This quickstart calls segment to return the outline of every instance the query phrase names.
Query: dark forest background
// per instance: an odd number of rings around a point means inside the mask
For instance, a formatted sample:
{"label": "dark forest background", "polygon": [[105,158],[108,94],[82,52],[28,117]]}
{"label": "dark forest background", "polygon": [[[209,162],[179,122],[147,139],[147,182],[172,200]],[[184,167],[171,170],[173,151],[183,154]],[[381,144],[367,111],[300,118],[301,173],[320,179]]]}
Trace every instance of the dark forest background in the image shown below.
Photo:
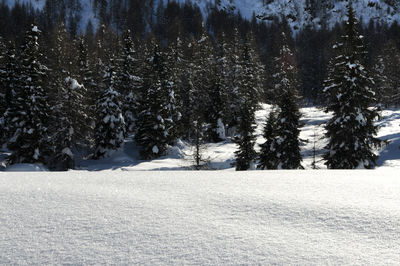
{"label": "dark forest background", "polygon": [[[95,13],[100,25],[104,25],[115,34],[121,35],[124,30],[129,29],[133,34],[138,45],[143,44],[149,35],[154,35],[164,47],[175,41],[178,36],[183,40],[191,38],[199,39],[203,30],[203,24],[214,43],[218,42],[223,34],[230,42],[234,36],[234,32],[236,27],[242,38],[250,31],[254,34],[260,58],[266,69],[266,90],[268,86],[268,74],[274,67],[274,58],[278,55],[282,42],[280,32],[285,31],[290,37],[288,41],[296,56],[299,78],[298,88],[302,95],[304,104],[317,104],[321,103],[320,94],[326,72],[327,64],[332,54],[332,46],[334,42],[342,33],[342,25],[338,24],[329,29],[322,20],[317,28],[310,26],[298,30],[295,36],[291,31],[284,17],[269,17],[267,21],[258,20],[255,13],[250,21],[230,10],[220,9],[215,6],[208,6],[210,12],[204,23],[199,7],[190,3],[180,4],[170,1],[166,6],[162,5],[155,6],[155,1],[130,0],[126,1],[116,1],[96,0],[94,5]],[[0,35],[6,40],[16,41],[16,48],[23,44],[25,33],[33,21],[38,23],[43,35],[41,48],[46,51],[54,34],[55,28],[62,22],[66,23],[69,39],[72,40],[83,34],[88,44],[89,49],[95,47],[99,27],[90,22],[85,29],[81,29],[80,1],[74,0],[62,1],[56,0],[47,0],[43,10],[35,10],[32,6],[18,3],[11,9],[4,2],[0,4]],[[368,48],[368,58],[365,64],[370,70],[374,69],[383,62],[387,67],[386,72],[387,76],[400,78],[400,69],[394,66],[399,53],[400,43],[400,25],[396,22],[392,24],[378,24],[371,20],[368,25],[362,25],[361,33],[365,36],[365,43]],[[389,94],[385,98],[393,98]],[[268,96],[264,100],[269,101]],[[394,81],[395,85],[400,82]]]}

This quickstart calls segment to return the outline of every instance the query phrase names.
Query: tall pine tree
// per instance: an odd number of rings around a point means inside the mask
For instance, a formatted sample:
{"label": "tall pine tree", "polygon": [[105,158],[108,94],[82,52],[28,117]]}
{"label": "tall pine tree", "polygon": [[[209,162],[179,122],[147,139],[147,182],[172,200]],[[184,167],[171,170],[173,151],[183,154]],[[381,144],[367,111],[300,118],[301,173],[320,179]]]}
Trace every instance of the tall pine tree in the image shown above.
{"label": "tall pine tree", "polygon": [[258,97],[257,97],[259,86],[259,82],[254,64],[254,51],[252,48],[252,38],[248,34],[239,58],[239,63],[237,71],[237,76],[238,94],[240,101],[237,134],[233,140],[238,146],[238,150],[235,152],[236,158],[236,170],[240,171],[247,170],[253,167],[256,159],[256,153],[254,147],[256,138],[254,134],[255,128],[255,113],[258,103]]}
{"label": "tall pine tree", "polygon": [[144,89],[140,100],[137,124],[137,132],[134,139],[141,148],[141,156],[145,159],[150,159],[159,157],[165,154],[168,145],[174,141],[173,131],[174,123],[173,104],[174,92],[173,88],[174,84],[170,81],[171,76],[168,70],[168,64],[166,61],[166,56],[156,42],[152,40],[149,45],[154,49],[152,55],[148,60],[149,65],[146,77],[143,85]]}
{"label": "tall pine tree", "polygon": [[297,71],[295,57],[288,45],[286,39],[286,34],[282,32],[282,39],[284,44],[280,51],[280,55],[275,59],[277,67],[277,71],[274,75],[275,81],[274,88],[276,93],[277,105],[277,109],[276,120],[274,124],[273,143],[272,145],[274,154],[273,157],[276,158],[276,162],[271,162],[273,166],[279,169],[297,169],[302,168],[301,164],[302,158],[300,152],[299,134],[300,120],[301,114],[297,103],[299,99],[297,88]]}
{"label": "tall pine tree", "polygon": [[8,164],[21,163],[45,163],[52,150],[49,139],[49,115],[50,111],[46,89],[44,85],[48,70],[41,62],[42,55],[39,50],[39,41],[40,31],[36,25],[32,25],[30,30],[26,33],[26,39],[20,59],[21,63],[21,70],[20,77],[15,88],[16,98],[11,109],[10,120],[14,125],[11,139],[9,141],[8,147],[12,153],[8,158]]}
{"label": "tall pine tree", "polygon": [[114,61],[111,59],[107,68],[102,85],[105,86],[102,91],[96,105],[96,109],[97,119],[95,131],[95,152],[93,158],[98,159],[103,158],[108,156],[123,145],[125,132],[125,124],[122,112],[122,105],[120,95],[115,88],[116,76],[117,76],[113,65]]}
{"label": "tall pine tree", "polygon": [[137,114],[137,108],[138,92],[142,86],[143,80],[140,74],[140,65],[139,58],[135,49],[133,40],[131,34],[130,30],[126,30],[123,35],[123,48],[122,52],[121,65],[122,63],[120,74],[118,78],[118,90],[122,97],[122,107],[127,130],[127,133],[131,133],[135,131],[134,130],[135,121]]}
{"label": "tall pine tree", "polygon": [[347,10],[348,19],[344,25],[344,34],[339,42],[334,46],[337,53],[330,64],[329,74],[324,90],[329,101],[326,111],[334,113],[332,117],[325,126],[326,130],[326,136],[329,141],[326,147],[328,151],[324,156],[328,168],[335,169],[372,168],[376,165],[377,156],[374,152],[374,147],[380,146],[381,141],[375,137],[379,128],[374,125],[374,121],[379,117],[378,109],[372,107],[375,102],[374,84],[363,64],[366,54],[366,50],[363,41],[363,37],[359,34],[357,29],[358,25],[352,6],[348,3]]}

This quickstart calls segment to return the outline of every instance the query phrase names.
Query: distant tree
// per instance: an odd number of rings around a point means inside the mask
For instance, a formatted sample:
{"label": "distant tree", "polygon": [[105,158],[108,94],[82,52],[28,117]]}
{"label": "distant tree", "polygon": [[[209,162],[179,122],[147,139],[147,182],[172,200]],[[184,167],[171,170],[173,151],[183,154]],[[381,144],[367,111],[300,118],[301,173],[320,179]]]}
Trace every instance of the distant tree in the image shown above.
{"label": "distant tree", "polygon": [[174,85],[175,99],[176,119],[175,124],[174,133],[177,138],[184,136],[187,132],[187,126],[190,122],[187,118],[185,126],[184,115],[181,114],[185,111],[189,111],[191,107],[189,106],[185,106],[185,98],[188,94],[188,85],[189,79],[187,74],[191,71],[189,65],[189,61],[187,57],[187,53],[186,48],[188,44],[186,43],[186,39],[177,36],[177,39],[169,43],[167,55],[167,58],[170,65],[171,80]]}
{"label": "distant tree", "polygon": [[387,106],[400,106],[400,67],[399,69],[400,61],[400,49],[396,47],[396,45],[393,40],[389,40],[384,46],[381,54],[383,55],[379,56],[380,62],[378,62],[380,69],[375,69],[379,72],[377,73],[381,72],[380,77],[378,75],[377,79],[378,85],[381,85],[381,91],[378,91],[378,95],[380,95],[383,103]]}
{"label": "distant tree", "polygon": [[333,112],[333,115],[326,125],[326,136],[328,139],[327,152],[324,156],[328,168],[335,169],[373,168],[376,164],[377,156],[372,148],[381,146],[381,141],[375,137],[379,128],[373,124],[379,116],[378,110],[373,107],[376,100],[374,90],[374,84],[363,64],[366,53],[365,47],[363,43],[363,37],[358,33],[357,28],[358,24],[351,4],[348,4],[347,9],[348,20],[344,23],[344,29],[345,33],[334,47],[337,53],[330,64],[329,75],[325,87],[326,96],[329,100],[329,105],[325,108],[327,112]]}
{"label": "distant tree", "polygon": [[119,73],[117,84],[117,89],[122,97],[122,108],[126,126],[127,133],[131,133],[134,132],[135,121],[137,114],[137,104],[138,92],[141,86],[142,86],[143,80],[140,74],[140,65],[139,58],[135,49],[133,40],[131,34],[130,30],[126,30],[123,35],[123,45],[124,45],[121,57],[121,70]]}
{"label": "distant tree", "polygon": [[0,36],[0,148],[5,141],[7,133],[6,134],[5,118],[5,114],[8,107],[8,103],[6,101],[6,97],[7,85],[6,81],[7,77],[6,60],[7,55],[6,53],[7,51],[6,46],[2,38]]}
{"label": "distant tree", "polygon": [[77,66],[76,74],[74,73],[78,82],[78,84],[83,85],[81,93],[82,93],[82,98],[80,99],[82,111],[82,118],[85,122],[81,126],[81,131],[83,135],[82,144],[86,144],[88,147],[93,146],[94,136],[94,130],[96,118],[96,101],[98,97],[99,90],[95,81],[95,75],[93,72],[93,60],[90,60],[89,55],[89,50],[87,45],[86,38],[80,37],[76,43],[76,48],[78,55],[74,61]]}
{"label": "distant tree", "polygon": [[94,158],[97,159],[107,157],[122,146],[124,141],[125,128],[125,124],[122,112],[122,105],[120,95],[115,89],[116,73],[114,67],[114,62],[111,58],[104,78],[102,91],[96,105],[96,110],[97,118],[95,132],[95,147]]}
{"label": "distant tree", "polygon": [[1,100],[2,111],[0,114],[2,134],[0,134],[0,145],[6,144],[13,133],[16,125],[12,121],[13,113],[17,107],[16,100],[16,88],[19,81],[20,75],[20,66],[18,61],[14,43],[10,41],[6,45],[5,53],[3,56],[2,68],[0,72],[2,72],[1,77],[2,81],[0,83],[3,85],[1,95],[2,93]]}
{"label": "distant tree", "polygon": [[193,152],[192,156],[194,163],[194,169],[196,170],[200,170],[204,168],[207,163],[207,157],[206,159],[204,155],[205,141],[204,134],[206,130],[204,123],[200,122],[203,120],[200,118],[193,121],[193,123],[194,131],[191,139],[191,143],[193,148]]}
{"label": "distant tree", "polygon": [[221,35],[219,42],[219,50],[218,61],[220,69],[221,96],[222,104],[223,121],[227,129],[227,131],[234,130],[238,123],[240,100],[238,94],[238,82],[237,78],[239,66],[239,55],[242,48],[242,40],[236,27],[230,41],[225,35]]}

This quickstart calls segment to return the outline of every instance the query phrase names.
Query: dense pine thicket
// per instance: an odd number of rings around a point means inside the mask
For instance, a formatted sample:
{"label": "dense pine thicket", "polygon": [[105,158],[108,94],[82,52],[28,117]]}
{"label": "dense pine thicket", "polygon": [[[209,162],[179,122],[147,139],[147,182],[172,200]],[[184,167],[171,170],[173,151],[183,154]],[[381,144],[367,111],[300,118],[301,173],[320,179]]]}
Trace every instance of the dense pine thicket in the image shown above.
{"label": "dense pine thicket", "polygon": [[[67,9],[61,2],[48,0],[43,11],[35,11],[29,6],[17,4],[11,11],[3,2],[0,6],[0,61],[0,106],[1,144],[6,144],[11,153],[7,163],[47,163],[51,169],[63,170],[74,168],[75,155],[84,151],[94,159],[102,158],[123,145],[124,138],[133,134],[144,158],[149,159],[162,156],[170,145],[180,137],[196,145],[198,152],[203,141],[218,142],[230,137],[238,145],[236,170],[246,170],[253,167],[258,159],[260,169],[301,169],[301,159],[298,140],[300,123],[299,104],[328,104],[327,111],[333,111],[338,92],[331,90],[327,101],[323,93],[324,79],[328,76],[328,81],[346,74],[337,69],[338,49],[331,49],[335,39],[349,32],[349,23],[329,29],[323,26],[319,29],[307,27],[294,37],[285,19],[274,18],[265,23],[255,18],[250,21],[228,11],[213,9],[205,24],[198,7],[189,3],[181,5],[171,1],[166,5],[152,6],[152,1],[127,0],[127,6],[118,6],[118,1],[112,1],[113,6],[104,6],[107,1],[97,1],[96,12],[101,25],[96,28],[90,22],[83,32],[78,27],[80,18],[73,11],[79,9],[79,1]],[[372,22],[366,27],[361,29],[366,49],[360,52],[347,49],[338,52],[343,56],[364,55],[356,58],[360,71],[352,73],[365,75],[362,66],[377,80],[370,88],[381,103],[388,106],[400,105],[399,68],[400,25],[377,25]],[[255,152],[254,113],[261,101],[276,105],[264,130],[265,141],[259,155]],[[364,167],[373,167],[375,158],[370,149],[371,142],[362,147]],[[376,113],[370,113],[362,138],[374,142],[375,129],[370,127]],[[351,106],[362,112],[374,101],[368,98],[359,106]],[[339,165],[327,162],[330,168],[354,168],[356,163]],[[328,136],[332,144],[338,136],[328,125]],[[197,154],[196,164],[200,166],[201,156]],[[354,24],[354,39],[359,38]],[[332,155],[333,144],[329,148]]]}

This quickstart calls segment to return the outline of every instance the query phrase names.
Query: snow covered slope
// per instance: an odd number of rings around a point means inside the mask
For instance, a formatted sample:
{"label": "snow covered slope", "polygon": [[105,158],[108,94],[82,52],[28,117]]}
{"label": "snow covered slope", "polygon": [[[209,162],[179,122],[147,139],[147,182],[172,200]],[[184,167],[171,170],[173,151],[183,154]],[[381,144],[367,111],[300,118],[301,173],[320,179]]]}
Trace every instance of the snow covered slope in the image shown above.
{"label": "snow covered slope", "polygon": [[[302,28],[306,25],[313,25],[319,28],[321,19],[325,18],[329,26],[333,26],[335,23],[344,21],[346,0],[335,0],[315,1],[314,10],[307,8],[306,3],[309,0],[220,0],[219,7],[230,11],[239,12],[246,18],[251,19],[253,13],[257,15],[263,14],[266,18],[273,16],[286,16],[293,29],[297,30]],[[377,21],[391,23],[395,21],[400,22],[400,5],[398,1],[382,0],[353,0],[353,5],[356,11],[357,15],[363,19],[364,23],[368,23],[371,18]],[[84,29],[89,19],[96,25],[97,21],[93,12],[93,0],[86,0],[80,2],[82,6],[82,15],[81,28]],[[200,8],[205,16],[210,12],[209,7],[214,5],[215,0],[189,0],[197,4]],[[45,0],[19,0],[20,3],[31,3],[36,8],[40,9],[44,7]],[[15,4],[16,0],[5,0],[10,7]],[[155,7],[158,1],[168,2],[168,0],[155,0]],[[177,2],[184,3],[188,0],[175,0]]]}
{"label": "snow covered slope", "polygon": [[47,265],[51,264],[96,265],[102,264],[133,265],[226,265],[253,264],[272,265],[398,265],[400,258],[400,180],[396,171],[300,171],[230,173],[206,172],[135,172],[108,171],[94,173],[80,172],[58,173],[0,173],[0,265],[24,264]]}

